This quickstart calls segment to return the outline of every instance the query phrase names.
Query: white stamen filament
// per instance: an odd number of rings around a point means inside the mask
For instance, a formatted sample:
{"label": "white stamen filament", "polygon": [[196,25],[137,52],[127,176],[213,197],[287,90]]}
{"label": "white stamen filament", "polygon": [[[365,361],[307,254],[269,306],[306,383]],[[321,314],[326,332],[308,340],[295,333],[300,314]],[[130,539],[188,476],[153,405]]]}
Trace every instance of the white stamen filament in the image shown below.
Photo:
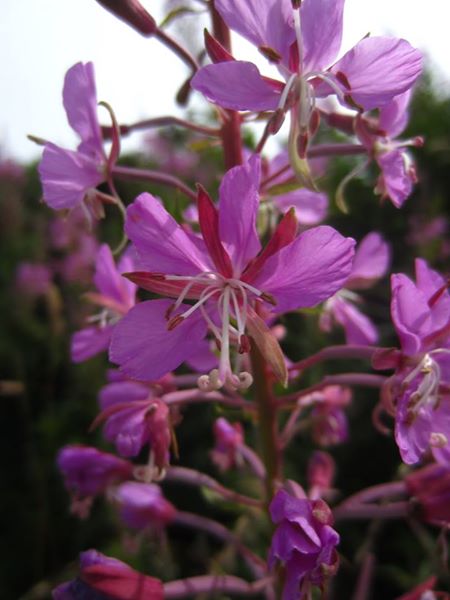
{"label": "white stamen filament", "polygon": [[298,50],[299,64],[299,72],[301,73],[303,69],[303,42],[301,28],[301,24],[300,7],[293,11],[294,23],[294,27],[296,38]]}

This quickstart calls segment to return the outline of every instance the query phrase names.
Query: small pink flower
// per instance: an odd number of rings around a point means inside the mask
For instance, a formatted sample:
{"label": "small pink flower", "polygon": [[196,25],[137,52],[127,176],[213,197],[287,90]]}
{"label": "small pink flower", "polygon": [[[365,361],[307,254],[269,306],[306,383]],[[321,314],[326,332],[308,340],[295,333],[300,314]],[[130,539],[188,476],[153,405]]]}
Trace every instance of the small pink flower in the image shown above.
{"label": "small pink flower", "polygon": [[241,423],[231,423],[222,417],[215,421],[214,426],[215,446],[211,453],[211,458],[215,465],[222,471],[228,470],[243,460],[239,457],[239,449],[244,443],[243,429]]}
{"label": "small pink flower", "polygon": [[174,506],[168,501],[164,497],[158,485],[130,481],[123,484],[118,487],[115,492],[114,497],[120,508],[120,515],[124,522],[130,527],[134,529],[144,529],[149,527],[156,530],[162,529],[175,518],[176,510]]}

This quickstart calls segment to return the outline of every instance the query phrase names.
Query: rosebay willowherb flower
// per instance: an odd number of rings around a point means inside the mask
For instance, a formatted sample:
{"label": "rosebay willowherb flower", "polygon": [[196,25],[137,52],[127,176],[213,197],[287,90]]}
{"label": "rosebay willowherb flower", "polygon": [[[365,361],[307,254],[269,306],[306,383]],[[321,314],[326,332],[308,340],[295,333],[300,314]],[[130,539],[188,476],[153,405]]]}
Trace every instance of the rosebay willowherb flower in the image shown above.
{"label": "rosebay willowherb flower", "polygon": [[[199,385],[204,389],[217,389],[226,384],[235,388],[246,388],[252,383],[248,372],[233,372],[230,353],[232,344],[241,354],[250,350],[249,334],[272,367],[277,377],[285,383],[286,369],[283,356],[276,340],[260,315],[270,309],[275,316],[295,309],[317,305],[339,289],[351,271],[354,241],[325,226],[311,229],[297,236],[297,225],[293,213],[287,213],[280,223],[272,238],[263,250],[256,229],[256,218],[259,204],[260,160],[255,155],[250,161],[227,172],[221,184],[218,210],[205,191],[200,188],[198,198],[200,227],[203,239],[192,235],[179,226],[158,200],[148,194],[142,194],[127,210],[126,231],[136,249],[141,264],[150,270],[126,275],[135,283],[153,292],[176,299],[175,303],[162,300],[147,301],[138,305],[116,326],[111,345],[110,358],[130,377],[143,380],[156,379],[185,361],[200,344],[209,329],[220,346],[219,368],[200,378]],[[194,305],[184,304],[185,299],[195,299]]]}

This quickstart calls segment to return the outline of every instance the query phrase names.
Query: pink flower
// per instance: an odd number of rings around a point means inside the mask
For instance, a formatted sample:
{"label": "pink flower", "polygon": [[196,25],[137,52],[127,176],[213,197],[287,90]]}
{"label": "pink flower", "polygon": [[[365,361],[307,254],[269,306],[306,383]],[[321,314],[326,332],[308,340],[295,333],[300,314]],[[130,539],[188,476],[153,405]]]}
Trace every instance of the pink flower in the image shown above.
{"label": "pink flower", "polygon": [[390,247],[377,232],[372,232],[365,236],[356,249],[352,272],[343,289],[325,302],[319,323],[320,327],[323,331],[330,331],[335,323],[343,327],[345,332],[347,344],[364,345],[375,344],[378,340],[378,333],[375,326],[370,319],[359,310],[355,304],[360,303],[362,299],[352,290],[364,289],[368,288],[387,273],[390,261]]}
{"label": "pink flower", "polygon": [[391,364],[397,370],[384,387],[383,395],[386,406],[395,416],[395,436],[403,461],[409,464],[415,464],[430,447],[446,448],[450,439],[450,296],[448,292],[448,283],[436,272],[430,269],[424,260],[416,259],[416,284],[403,274],[392,275],[392,291],[391,314],[401,345],[401,353],[393,353]]}
{"label": "pink flower", "polygon": [[97,102],[93,63],[78,63],[69,69],[65,77],[63,92],[63,100],[69,123],[81,139],[76,151],[66,150],[50,142],[45,144],[42,160],[38,168],[43,188],[44,201],[52,208],[57,210],[66,209],[71,209],[84,202],[89,195],[93,198],[95,194],[95,188],[106,179],[106,166],[107,160],[103,148],[101,132],[97,116]]}
{"label": "pink flower", "polygon": [[243,426],[239,423],[231,423],[222,417],[215,421],[214,425],[215,447],[211,453],[211,457],[215,465],[222,471],[226,471],[236,465],[240,458],[238,452],[239,448],[244,444]]}
{"label": "pink flower", "polygon": [[52,276],[50,268],[43,264],[25,262],[21,262],[17,267],[16,276],[16,284],[19,289],[24,295],[35,296],[45,295],[50,288],[52,280]]}
{"label": "pink flower", "polygon": [[283,562],[285,569],[285,576],[282,600],[296,600],[309,597],[310,586],[321,586],[329,576],[334,575],[338,567],[338,557],[335,549],[339,541],[339,535],[332,527],[332,512],[323,500],[312,501],[305,498],[295,498],[283,490],[279,490],[270,504],[271,517],[277,527],[273,537],[269,555],[269,566],[273,568],[277,561]]}
{"label": "pink flower", "polygon": [[96,262],[96,271],[94,277],[94,282],[98,291],[86,294],[86,298],[101,307],[101,312],[89,320],[93,322],[98,321],[98,325],[82,329],[73,335],[71,343],[71,357],[74,362],[81,362],[105,350],[109,347],[112,331],[122,316],[126,314],[135,303],[136,287],[133,283],[121,276],[122,272],[133,270],[134,264],[129,252],[124,254],[116,267],[109,245],[103,244],[98,251]]}
{"label": "pink flower", "polygon": [[100,600],[101,598],[115,600],[149,600],[163,600],[164,596],[162,583],[158,579],[139,573],[120,560],[106,556],[95,550],[91,549],[80,554],[80,574],[76,579],[59,585],[52,593],[53,600]]}
{"label": "pink flower", "polygon": [[171,439],[169,409],[164,402],[164,396],[158,398],[150,387],[141,383],[130,381],[117,381],[104,386],[100,392],[99,401],[102,411],[96,421],[106,421],[103,431],[105,438],[109,441],[115,443],[117,451],[124,457],[137,456],[145,444],[150,444],[155,465],[161,470],[166,466],[169,460],[169,450]]}
{"label": "pink flower", "polygon": [[400,208],[411,193],[413,185],[417,180],[414,163],[412,158],[405,148],[409,146],[419,146],[423,144],[422,138],[416,138],[408,140],[397,140],[407,125],[409,114],[408,107],[411,97],[411,89],[394,98],[380,110],[378,121],[368,117],[359,117],[356,121],[356,132],[361,141],[366,147],[370,155],[374,156],[381,170],[377,185],[376,190],[383,198],[388,197],[396,207]]}
{"label": "pink flower", "polygon": [[164,498],[158,485],[135,482],[130,481],[123,484],[118,487],[115,492],[115,499],[120,507],[120,514],[122,519],[128,526],[134,529],[143,529],[149,527],[157,530],[163,528],[175,518],[176,510],[174,506]]}
{"label": "pink flower", "polygon": [[[260,160],[256,155],[250,161],[227,172],[221,184],[218,211],[205,191],[200,188],[198,198],[201,238],[194,236],[179,225],[152,195],[143,194],[127,209],[126,232],[136,248],[140,262],[148,270],[127,275],[132,281],[153,292],[177,301],[153,300],[140,303],[117,325],[113,335],[110,356],[130,378],[141,380],[153,380],[172,370],[200,349],[208,329],[212,332],[220,347],[219,369],[201,378],[199,383],[203,389],[216,389],[225,383],[235,388],[248,387],[252,378],[245,372],[234,374],[231,364],[230,352],[233,346],[241,353],[249,352],[250,336],[270,363],[277,377],[283,381],[286,376],[286,367],[278,343],[260,315],[274,307],[274,315],[318,304],[337,291],[350,273],[354,241],[343,237],[330,227],[318,227],[296,236],[297,225],[292,212],[286,214],[266,247],[262,251],[256,228],[256,218],[259,204]],[[193,305],[185,304],[188,299],[196,300]]]}
{"label": "pink flower", "polygon": [[445,525],[450,525],[450,471],[449,467],[435,464],[432,464],[413,472],[405,478],[405,483],[410,494],[414,497],[420,508],[420,512],[422,519],[429,523],[440,526]]}
{"label": "pink flower", "polygon": [[262,76],[255,65],[249,62],[237,61],[230,55],[216,53],[214,59],[220,62],[202,68],[193,78],[192,87],[204,94],[207,99],[225,108],[250,111],[286,110],[295,105],[299,134],[307,135],[315,98],[336,94],[341,102],[369,110],[383,106],[412,87],[422,69],[421,54],[405,40],[385,37],[365,38],[336,62],[336,57],[341,46],[344,0],[302,0],[300,9],[293,9],[291,0],[218,0],[215,5],[228,26],[256,46],[264,56],[277,65],[286,82],[282,83]]}
{"label": "pink flower", "polygon": [[112,484],[130,478],[132,471],[132,464],[109,453],[100,451],[95,448],[81,445],[67,445],[59,451],[57,461],[58,467],[63,475],[67,489],[79,497],[92,497],[101,494]]}

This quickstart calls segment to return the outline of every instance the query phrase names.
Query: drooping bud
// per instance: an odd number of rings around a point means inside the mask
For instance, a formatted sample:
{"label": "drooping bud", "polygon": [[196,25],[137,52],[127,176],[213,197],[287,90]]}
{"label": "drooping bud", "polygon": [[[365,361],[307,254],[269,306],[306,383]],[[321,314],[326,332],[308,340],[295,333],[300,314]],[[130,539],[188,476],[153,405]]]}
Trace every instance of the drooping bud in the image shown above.
{"label": "drooping bud", "polygon": [[155,21],[138,0],[95,0],[118,18],[146,37],[153,35],[157,29],[157,25]]}

